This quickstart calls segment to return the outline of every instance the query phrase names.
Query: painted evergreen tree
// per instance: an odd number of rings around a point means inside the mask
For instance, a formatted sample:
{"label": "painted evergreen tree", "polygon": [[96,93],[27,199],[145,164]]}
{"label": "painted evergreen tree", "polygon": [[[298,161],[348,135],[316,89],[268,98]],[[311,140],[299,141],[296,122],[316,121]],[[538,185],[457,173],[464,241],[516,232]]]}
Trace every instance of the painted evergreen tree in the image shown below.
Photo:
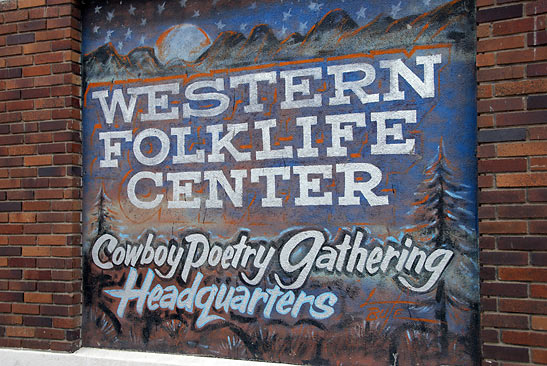
{"label": "painted evergreen tree", "polygon": [[436,287],[432,304],[435,311],[435,318],[440,322],[440,346],[441,352],[446,352],[448,347],[448,314],[449,310],[473,311],[470,322],[471,331],[476,320],[474,313],[478,307],[478,271],[474,216],[470,209],[472,203],[465,197],[471,187],[455,182],[455,170],[445,155],[443,143],[441,139],[436,157],[426,168],[424,173],[425,178],[419,185],[416,194],[416,199],[412,213],[416,221],[416,231],[428,247],[432,250],[440,248],[451,250],[454,254],[451,262]]}
{"label": "painted evergreen tree", "polygon": [[92,209],[94,211],[91,213],[92,221],[92,231],[97,237],[107,232],[114,232],[117,228],[118,221],[116,217],[116,213],[113,208],[111,199],[107,196],[104,190],[103,186],[101,186],[99,191],[95,202]]}

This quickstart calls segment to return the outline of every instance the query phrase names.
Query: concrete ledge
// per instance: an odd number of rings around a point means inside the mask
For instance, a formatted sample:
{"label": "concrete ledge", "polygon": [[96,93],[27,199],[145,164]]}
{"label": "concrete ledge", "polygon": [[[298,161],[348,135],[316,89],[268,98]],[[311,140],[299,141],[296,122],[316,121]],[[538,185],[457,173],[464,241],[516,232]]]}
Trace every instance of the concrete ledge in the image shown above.
{"label": "concrete ledge", "polygon": [[81,366],[169,366],[175,365],[180,366],[256,366],[261,365],[290,366],[285,364],[235,360],[190,356],[113,350],[90,348],[83,348],[73,353],[67,353],[40,351],[21,349],[0,349],[0,359],[3,366],[72,366],[76,365]]}

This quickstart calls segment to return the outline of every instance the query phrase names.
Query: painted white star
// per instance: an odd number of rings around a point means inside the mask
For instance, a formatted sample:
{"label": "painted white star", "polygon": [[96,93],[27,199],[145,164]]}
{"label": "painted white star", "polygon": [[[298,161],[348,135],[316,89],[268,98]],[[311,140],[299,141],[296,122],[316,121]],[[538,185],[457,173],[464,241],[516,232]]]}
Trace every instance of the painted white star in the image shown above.
{"label": "painted white star", "polygon": [[124,46],[122,41],[120,41],[117,43],[117,46],[118,50],[122,51],[121,50],[123,49],[123,45]]}
{"label": "painted white star", "polygon": [[104,43],[109,43],[111,41],[111,37],[114,32],[115,31],[107,30]]}
{"label": "painted white star", "polygon": [[93,28],[93,33],[98,33],[98,32],[100,28],[100,26],[95,25]]}
{"label": "painted white star", "polygon": [[365,15],[367,8],[363,7],[361,7],[359,11],[357,13],[357,19],[364,18],[362,19],[366,19],[366,15]]}
{"label": "painted white star", "polygon": [[110,11],[112,12],[107,12],[107,21],[110,22],[111,22],[114,16],[115,10]]}
{"label": "painted white star", "polygon": [[132,31],[131,28],[128,28],[125,35],[125,40],[127,40],[131,39],[132,35]]}
{"label": "painted white star", "polygon": [[165,3],[167,2],[163,2],[163,3],[158,5],[157,7],[157,11],[159,15],[161,15],[165,9]]}
{"label": "painted white star", "polygon": [[287,21],[292,15],[291,13],[292,9],[291,7],[287,12],[283,12],[283,21]]}
{"label": "painted white star", "polygon": [[391,14],[392,18],[396,18],[397,14],[401,11],[401,1],[399,1],[397,5],[392,5],[391,8]]}
{"label": "painted white star", "polygon": [[145,36],[143,35],[141,35],[139,44],[142,45],[146,44],[145,43]]}
{"label": "painted white star", "polygon": [[140,24],[141,26],[145,26],[147,23],[147,19],[145,18],[141,18],[141,22]]}
{"label": "painted white star", "polygon": [[283,36],[285,36],[287,32],[287,29],[284,25],[281,29],[280,34]]}
{"label": "painted white star", "polygon": [[187,0],[180,0],[179,3],[182,8],[186,7]]}
{"label": "painted white star", "polygon": [[221,30],[225,27],[225,23],[224,25],[220,19],[217,23],[214,24],[218,27],[219,30]]}
{"label": "painted white star", "polygon": [[100,14],[100,9],[101,11],[102,6],[99,6],[97,5],[94,10],[95,15],[96,14]]}
{"label": "painted white star", "polygon": [[256,9],[257,5],[256,6],[256,2],[253,2],[249,7],[249,9]]}
{"label": "painted white star", "polygon": [[300,22],[299,25],[299,30],[302,34],[303,33],[307,30],[307,23],[309,22]]}
{"label": "painted white star", "polygon": [[136,9],[131,3],[130,6],[128,10],[129,14],[134,16],[135,15],[135,11]]}
{"label": "painted white star", "polygon": [[194,18],[198,17],[200,16],[200,12],[199,10],[195,10],[193,15],[191,16]]}
{"label": "painted white star", "polygon": [[312,11],[320,11],[323,4],[316,3],[312,1],[309,2],[308,8]]}
{"label": "painted white star", "polygon": [[241,32],[245,32],[247,27],[247,23],[242,23],[244,24],[241,24],[239,28]]}

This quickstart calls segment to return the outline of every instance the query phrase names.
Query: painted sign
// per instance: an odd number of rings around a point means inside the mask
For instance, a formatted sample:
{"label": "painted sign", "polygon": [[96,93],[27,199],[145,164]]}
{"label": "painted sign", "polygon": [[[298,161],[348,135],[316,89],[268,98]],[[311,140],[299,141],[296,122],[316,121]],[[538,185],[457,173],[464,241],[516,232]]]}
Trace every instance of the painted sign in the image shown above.
{"label": "painted sign", "polygon": [[317,365],[478,365],[478,289],[475,144],[474,5],[470,0],[378,1],[267,1],[189,0],[154,2],[96,1],[87,5],[84,14],[84,264],[85,303],[83,319],[84,345]]}

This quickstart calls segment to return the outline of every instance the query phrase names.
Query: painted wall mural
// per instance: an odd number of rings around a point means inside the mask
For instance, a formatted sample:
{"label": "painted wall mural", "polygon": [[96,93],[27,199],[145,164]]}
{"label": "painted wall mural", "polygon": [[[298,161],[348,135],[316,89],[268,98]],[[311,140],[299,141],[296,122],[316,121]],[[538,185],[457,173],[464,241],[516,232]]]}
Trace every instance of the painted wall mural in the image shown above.
{"label": "painted wall mural", "polygon": [[85,5],[83,38],[84,102],[84,345],[314,365],[478,365],[478,288],[475,137],[475,52],[474,3],[469,0],[272,1],[230,0],[95,1]]}

